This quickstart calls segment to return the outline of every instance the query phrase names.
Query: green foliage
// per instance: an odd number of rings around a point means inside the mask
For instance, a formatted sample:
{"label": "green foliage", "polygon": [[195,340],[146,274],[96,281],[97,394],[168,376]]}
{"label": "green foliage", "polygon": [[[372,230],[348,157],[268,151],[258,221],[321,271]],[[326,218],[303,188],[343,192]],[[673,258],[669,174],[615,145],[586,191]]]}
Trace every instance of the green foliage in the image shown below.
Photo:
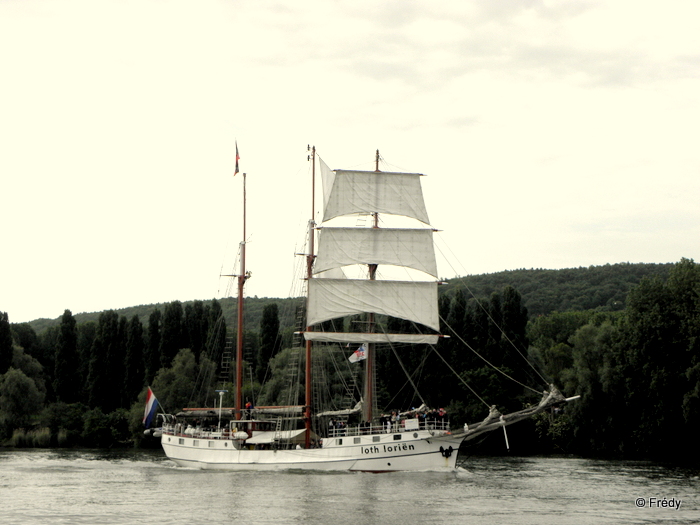
{"label": "green foliage", "polygon": [[124,409],[118,409],[112,412],[105,414],[97,407],[86,412],[83,417],[84,425],[81,437],[82,444],[89,447],[106,448],[119,444],[125,444],[132,437],[129,431],[128,412]]}
{"label": "green foliage", "polygon": [[143,327],[137,315],[133,316],[128,325],[127,333],[126,346],[124,383],[124,394],[127,404],[133,401],[138,395],[144,384],[144,346]]}
{"label": "green foliage", "polygon": [[260,343],[257,355],[256,364],[256,374],[258,381],[262,383],[264,381],[268,363],[272,357],[276,355],[280,348],[280,327],[278,306],[275,302],[265,306],[260,324]]}
{"label": "green foliage", "polygon": [[581,394],[581,399],[567,407],[567,417],[572,430],[571,451],[587,454],[666,459],[682,459],[687,462],[699,462],[700,458],[694,447],[693,436],[699,420],[700,368],[698,364],[698,329],[700,325],[700,267],[691,260],[683,259],[671,269],[667,281],[657,277],[644,279],[629,293],[626,309],[622,315],[604,320],[593,314],[555,314],[532,324],[531,332],[546,371],[560,381],[568,394]]}
{"label": "green foliage", "polygon": [[[300,396],[304,394],[301,384],[301,378],[303,378],[304,362],[304,349],[299,347],[284,349],[271,359],[269,364],[270,370],[269,378],[263,386],[258,401],[258,405],[288,405],[300,403]],[[292,383],[289,381],[290,375],[299,379],[299,381]],[[292,367],[293,362],[297,365]],[[318,352],[318,348],[313,351]]]}
{"label": "green foliage", "polygon": [[148,321],[148,333],[146,349],[144,353],[145,381],[146,385],[150,384],[155,376],[160,367],[160,352],[161,330],[162,316],[160,310],[156,308],[149,316]]}
{"label": "green foliage", "polygon": [[56,346],[53,388],[57,399],[66,402],[77,402],[81,394],[80,389],[81,384],[79,375],[77,342],[78,334],[75,321],[70,310],[65,310],[60,327]]}
{"label": "green foliage", "polygon": [[153,382],[152,389],[156,395],[160,405],[169,413],[174,413],[184,407],[192,407],[201,403],[193,397],[193,393],[199,391],[204,392],[208,395],[213,395],[214,385],[212,380],[203,385],[197,382],[199,377],[208,377],[213,379],[215,364],[203,356],[198,365],[190,349],[181,349],[175,357],[171,367],[163,368],[158,372]]}
{"label": "green foliage", "polygon": [[69,404],[61,402],[57,402],[47,405],[41,413],[40,418],[40,423],[41,427],[49,429],[51,437],[51,446],[69,447],[81,444],[82,437],[84,426],[84,418],[88,411],[88,407],[82,403],[75,403]]}
{"label": "green foliage", "polygon": [[13,345],[11,329],[7,312],[0,312],[0,375],[1,375],[8,371],[12,363],[13,353]]}
{"label": "green foliage", "polygon": [[2,377],[0,381],[0,422],[6,430],[27,426],[31,423],[34,416],[40,411],[43,401],[43,396],[32,379],[28,377],[20,370],[11,367]]}
{"label": "green foliage", "polygon": [[532,318],[555,311],[579,311],[583,310],[618,311],[624,309],[626,297],[630,290],[648,276],[657,276],[663,279],[667,276],[672,266],[671,264],[639,264],[621,263],[619,264],[557,270],[535,269],[524,269],[487,274],[466,276],[447,280],[448,284],[440,289],[441,293],[451,294],[455,288],[465,285],[470,292],[470,297],[487,297],[493,292],[510,285],[522,294],[524,305]]}
{"label": "green foliage", "polygon": [[163,316],[160,344],[160,363],[161,367],[169,367],[178,351],[182,347],[183,337],[183,329],[182,325],[183,321],[183,310],[180,301],[175,301],[166,305]]}

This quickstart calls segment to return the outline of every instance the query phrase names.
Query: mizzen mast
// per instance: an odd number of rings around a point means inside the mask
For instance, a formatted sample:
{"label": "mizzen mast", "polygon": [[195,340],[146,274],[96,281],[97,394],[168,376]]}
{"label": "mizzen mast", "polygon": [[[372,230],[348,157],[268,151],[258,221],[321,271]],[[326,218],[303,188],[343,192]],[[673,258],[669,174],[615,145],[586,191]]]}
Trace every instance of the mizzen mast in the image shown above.
{"label": "mizzen mast", "polygon": [[[307,338],[305,346],[305,410],[304,414],[305,424],[305,448],[310,448],[311,442],[311,428],[312,422],[311,418],[312,392],[311,362],[312,344],[311,340]],[[311,153],[308,157],[312,164],[312,187],[311,210],[311,218],[309,222],[309,251],[307,255],[307,283],[312,279],[313,275],[314,252],[315,248],[314,244],[315,192],[315,155],[316,157],[315,145],[310,148]],[[310,331],[314,329],[310,326],[307,326],[305,330]]]}

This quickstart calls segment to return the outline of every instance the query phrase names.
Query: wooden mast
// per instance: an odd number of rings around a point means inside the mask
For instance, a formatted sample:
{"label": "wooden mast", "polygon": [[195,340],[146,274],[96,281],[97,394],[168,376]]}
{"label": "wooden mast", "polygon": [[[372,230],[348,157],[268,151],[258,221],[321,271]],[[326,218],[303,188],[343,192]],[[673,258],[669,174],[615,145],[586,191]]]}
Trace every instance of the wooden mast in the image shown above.
{"label": "wooden mast", "polygon": [[246,274],[245,259],[246,237],[246,173],[243,173],[243,239],[241,243],[241,258],[240,273],[238,276],[238,291],[237,314],[237,339],[236,362],[236,380],[235,403],[235,416],[236,420],[240,420],[242,416],[242,388],[243,372],[242,368],[243,354],[243,301],[244,285],[247,278]]}
{"label": "wooden mast", "polygon": [[[312,344],[311,340],[307,340],[305,346],[305,413],[304,417],[305,421],[305,448],[310,448],[311,444],[311,435],[312,387],[311,358]],[[312,188],[311,211],[311,218],[309,222],[309,252],[307,255],[307,286],[313,274],[314,251],[315,201],[315,146],[311,146],[311,153],[308,158],[312,163]],[[306,331],[312,331],[312,326],[307,326]]]}
{"label": "wooden mast", "polygon": [[[365,394],[363,415],[366,422],[372,423],[374,408],[375,365],[374,367],[375,353],[375,343],[367,343],[366,353],[365,376]],[[373,333],[375,326],[375,314],[370,312],[368,315],[368,333]],[[372,262],[369,266],[369,280],[376,280],[377,264]],[[379,173],[379,150],[376,150],[375,159],[375,172]],[[379,228],[378,217],[378,212],[373,212],[373,228]]]}

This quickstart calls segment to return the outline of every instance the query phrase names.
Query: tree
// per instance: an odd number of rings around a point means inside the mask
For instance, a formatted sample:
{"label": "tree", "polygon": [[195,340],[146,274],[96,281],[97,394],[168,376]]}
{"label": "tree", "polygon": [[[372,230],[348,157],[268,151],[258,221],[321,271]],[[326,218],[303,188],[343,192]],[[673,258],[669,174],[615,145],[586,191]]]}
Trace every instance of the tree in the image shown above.
{"label": "tree", "polygon": [[127,403],[132,402],[136,399],[144,384],[144,350],[143,327],[137,315],[134,315],[128,324],[127,331],[125,365],[124,384],[124,393]]}
{"label": "tree", "polygon": [[78,373],[80,380],[82,394],[85,395],[85,385],[88,377],[91,354],[91,350],[97,335],[98,324],[93,321],[77,324],[78,337],[77,342],[77,351],[79,358]]}
{"label": "tree", "polygon": [[[195,361],[194,356],[190,349],[181,349],[174,359],[171,367],[162,367],[154,380],[152,388],[164,410],[173,412],[178,411],[182,408],[189,406],[189,402],[197,397],[195,390],[200,389],[212,396],[214,396],[213,385],[210,381],[202,384],[197,381],[202,377],[213,378],[213,363],[204,357],[198,366]],[[214,406],[214,400],[211,396],[209,406]]]}
{"label": "tree", "polygon": [[183,340],[182,336],[183,332],[182,326],[183,314],[182,304],[178,301],[174,301],[166,305],[164,310],[160,344],[160,361],[161,367],[169,367],[173,360],[179,349],[183,348]]}
{"label": "tree", "polygon": [[76,326],[76,322],[70,310],[65,310],[61,320],[60,329],[56,346],[53,387],[57,400],[69,403],[79,401],[81,384],[78,372],[79,368],[78,361],[77,343],[78,335]]}
{"label": "tree", "polygon": [[191,304],[186,304],[184,311],[184,325],[189,346],[193,353],[197,362],[205,347],[209,321],[207,312],[202,301],[195,301]]}
{"label": "tree", "polygon": [[160,352],[161,330],[162,317],[160,309],[156,308],[149,316],[148,329],[147,345],[144,358],[145,362],[145,385],[151,384],[152,381],[160,367]]}
{"label": "tree", "polygon": [[8,371],[11,365],[13,356],[13,346],[11,330],[7,312],[0,312],[0,375],[1,375]]}
{"label": "tree", "polygon": [[0,419],[7,429],[19,428],[28,425],[34,416],[38,414],[43,402],[43,397],[37,388],[35,383],[21,371],[11,367],[4,375],[0,381]]}
{"label": "tree", "polygon": [[29,323],[20,323],[18,324],[12,324],[11,326],[15,341],[19,346],[23,348],[26,353],[36,357],[35,354],[39,345],[39,339],[36,332]]}
{"label": "tree", "polygon": [[88,401],[91,408],[99,408],[106,412],[113,410],[118,407],[121,394],[123,376],[114,374],[114,365],[119,355],[119,317],[114,310],[101,313],[98,321],[97,334],[91,349],[87,386]]}
{"label": "tree", "polygon": [[277,303],[272,303],[265,306],[260,324],[260,343],[259,350],[257,354],[256,373],[259,382],[263,383],[268,366],[269,360],[278,353],[280,344],[278,307]]}

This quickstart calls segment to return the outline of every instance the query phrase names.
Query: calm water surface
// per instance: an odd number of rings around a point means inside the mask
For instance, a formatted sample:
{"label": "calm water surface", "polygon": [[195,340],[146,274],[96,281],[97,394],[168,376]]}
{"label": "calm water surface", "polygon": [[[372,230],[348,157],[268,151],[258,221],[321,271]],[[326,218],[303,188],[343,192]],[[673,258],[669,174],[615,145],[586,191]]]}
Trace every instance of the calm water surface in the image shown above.
{"label": "calm water surface", "polygon": [[[440,522],[478,524],[607,524],[700,523],[700,472],[642,462],[616,462],[566,458],[469,458],[458,471],[380,474],[283,472],[277,473],[242,473],[199,471],[175,467],[160,451],[130,451],[0,450],[0,524],[183,524],[238,523],[253,524],[278,523],[403,525]],[[649,498],[682,500],[679,510],[649,505]],[[636,498],[644,498],[645,508],[637,508]]]}

